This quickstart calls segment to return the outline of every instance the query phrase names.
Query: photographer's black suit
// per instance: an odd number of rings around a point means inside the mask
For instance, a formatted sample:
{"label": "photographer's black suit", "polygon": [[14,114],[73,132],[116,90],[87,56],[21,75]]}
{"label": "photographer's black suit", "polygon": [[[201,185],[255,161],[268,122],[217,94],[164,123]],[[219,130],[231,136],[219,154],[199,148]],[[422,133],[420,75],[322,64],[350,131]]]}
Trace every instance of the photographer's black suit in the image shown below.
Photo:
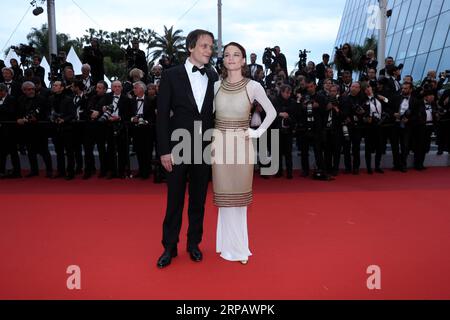
{"label": "photographer's black suit", "polygon": [[[157,128],[157,146],[159,155],[171,154],[172,148],[179,142],[171,142],[171,133],[177,129],[186,129],[190,134],[191,140],[201,138],[200,130],[194,130],[194,121],[201,121],[202,133],[214,126],[213,104],[214,96],[214,82],[219,78],[213,69],[207,69],[208,84],[203,105],[200,112],[195,100],[185,65],[181,65],[165,70],[162,77],[158,99]],[[181,226],[187,180],[189,175],[189,203],[188,214],[189,218],[188,241],[188,248],[194,248],[202,241],[204,209],[210,173],[210,165],[204,164],[193,164],[194,152],[191,156],[191,164],[174,165],[172,172],[167,174],[168,190],[167,207],[165,219],[163,225],[163,236],[162,243],[166,250],[174,250],[177,246]]]}
{"label": "photographer's black suit", "polygon": [[[17,99],[8,95],[2,99],[0,98],[0,174],[5,174],[5,168],[7,156],[10,155],[13,168],[12,175],[20,176],[21,169],[17,146],[18,141],[17,138],[17,131],[15,122],[16,120]],[[1,123],[2,122],[11,122],[9,123]]]}
{"label": "photographer's black suit", "polygon": [[134,149],[137,157],[139,169],[139,174],[141,178],[148,178],[151,173],[151,168],[152,148],[154,139],[153,130],[156,120],[155,105],[149,98],[144,96],[143,100],[136,98],[131,102],[131,117],[136,117],[142,119],[145,123],[130,123],[130,136],[132,137]]}
{"label": "photographer's black suit", "polygon": [[[400,122],[396,122],[394,131],[393,140],[391,144],[394,162],[394,168],[399,169],[403,171],[407,169],[407,158],[411,147],[411,143],[412,125],[416,120],[421,109],[423,109],[423,100],[422,102],[418,100],[411,95],[409,98],[409,108],[403,117],[409,120],[403,126]],[[404,97],[400,95],[393,97],[393,107],[394,105],[393,113],[400,113],[402,101],[403,101]]]}
{"label": "photographer's black suit", "polygon": [[[106,121],[106,137],[107,147],[106,151],[107,165],[107,169],[110,173],[112,177],[119,177],[124,178],[129,168],[128,131],[126,123],[130,121],[131,100],[126,95],[122,94],[117,102],[118,114],[121,119],[118,122]],[[114,93],[107,93],[103,101],[103,105],[108,106],[112,105],[114,100]]]}

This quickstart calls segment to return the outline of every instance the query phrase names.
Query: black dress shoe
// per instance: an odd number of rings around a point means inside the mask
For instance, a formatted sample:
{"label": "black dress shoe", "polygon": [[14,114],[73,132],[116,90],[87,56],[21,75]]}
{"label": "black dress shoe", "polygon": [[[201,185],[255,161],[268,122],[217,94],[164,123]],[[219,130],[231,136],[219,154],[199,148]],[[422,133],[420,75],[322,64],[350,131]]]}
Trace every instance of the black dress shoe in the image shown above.
{"label": "black dress shoe", "polygon": [[203,255],[199,248],[197,247],[195,248],[188,248],[187,251],[189,252],[191,260],[195,262],[199,262],[202,261],[203,257]]}
{"label": "black dress shoe", "polygon": [[408,170],[405,168],[401,168],[400,171],[401,172],[403,173],[407,173]]}
{"label": "black dress shoe", "polygon": [[384,174],[384,172],[381,168],[377,168],[376,167],[375,172],[382,174]]}
{"label": "black dress shoe", "polygon": [[83,180],[87,180],[91,178],[92,175],[91,174],[86,172],[86,174],[85,172],[82,178]]}
{"label": "black dress shoe", "polygon": [[370,168],[368,168],[367,171],[368,174],[371,175],[373,174],[373,170]]}
{"label": "black dress shoe", "polygon": [[166,249],[158,260],[157,263],[157,267],[161,269],[170,265],[172,258],[177,257],[177,250],[176,248],[171,250]]}
{"label": "black dress shoe", "polygon": [[35,172],[31,172],[24,177],[29,178],[35,177],[40,175],[39,174]]}

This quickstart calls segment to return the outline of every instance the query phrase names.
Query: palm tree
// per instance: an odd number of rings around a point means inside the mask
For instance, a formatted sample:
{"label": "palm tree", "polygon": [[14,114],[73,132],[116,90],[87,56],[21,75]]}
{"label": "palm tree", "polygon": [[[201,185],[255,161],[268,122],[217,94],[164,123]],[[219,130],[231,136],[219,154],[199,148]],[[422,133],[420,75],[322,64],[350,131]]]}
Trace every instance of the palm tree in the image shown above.
{"label": "palm tree", "polygon": [[155,34],[154,39],[147,45],[148,55],[151,55],[150,62],[151,64],[162,56],[166,55],[171,58],[173,62],[181,63],[186,59],[187,55],[184,45],[185,38],[182,34],[183,30],[173,30],[173,26],[168,29],[165,25],[164,28],[164,35]]}

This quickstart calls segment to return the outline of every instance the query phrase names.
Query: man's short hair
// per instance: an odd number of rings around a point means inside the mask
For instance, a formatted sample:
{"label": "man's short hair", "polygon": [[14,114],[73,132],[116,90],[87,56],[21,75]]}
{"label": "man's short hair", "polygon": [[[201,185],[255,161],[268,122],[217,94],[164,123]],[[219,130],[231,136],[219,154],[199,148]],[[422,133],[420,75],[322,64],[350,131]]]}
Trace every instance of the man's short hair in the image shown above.
{"label": "man's short hair", "polygon": [[28,87],[34,88],[35,89],[36,87],[34,83],[30,81],[27,81],[23,83],[21,89],[22,87],[22,90]]}
{"label": "man's short hair", "polygon": [[194,49],[196,46],[198,40],[201,36],[205,35],[210,36],[214,41],[214,36],[212,32],[205,30],[200,29],[196,29],[196,30],[190,32],[187,37],[186,40],[186,49],[189,55],[190,53],[189,49]]}
{"label": "man's short hair", "polygon": [[101,80],[97,82],[97,85],[100,84],[104,86],[105,90],[108,90],[108,84],[103,80]]}
{"label": "man's short hair", "polygon": [[5,67],[1,70],[3,74],[4,71],[8,71],[11,72],[12,76],[14,76],[14,70],[13,69],[8,67]]}
{"label": "man's short hair", "polygon": [[145,83],[141,81],[139,81],[134,83],[133,82],[133,87],[137,86],[141,87],[141,89],[145,92],[147,88],[146,87]]}
{"label": "man's short hair", "polygon": [[325,59],[329,59],[330,57],[330,55],[326,53],[324,54],[323,54],[322,58]]}
{"label": "man's short hair", "polygon": [[291,91],[292,93],[292,88],[291,86],[287,84],[284,84],[280,86],[280,92]]}
{"label": "man's short hair", "polygon": [[82,91],[83,91],[87,88],[86,87],[82,80],[77,79],[77,81],[76,79],[73,83],[73,87],[77,87],[78,88]]}
{"label": "man's short hair", "polygon": [[406,85],[407,85],[412,89],[413,88],[413,84],[410,82],[405,82],[404,81],[403,86]]}

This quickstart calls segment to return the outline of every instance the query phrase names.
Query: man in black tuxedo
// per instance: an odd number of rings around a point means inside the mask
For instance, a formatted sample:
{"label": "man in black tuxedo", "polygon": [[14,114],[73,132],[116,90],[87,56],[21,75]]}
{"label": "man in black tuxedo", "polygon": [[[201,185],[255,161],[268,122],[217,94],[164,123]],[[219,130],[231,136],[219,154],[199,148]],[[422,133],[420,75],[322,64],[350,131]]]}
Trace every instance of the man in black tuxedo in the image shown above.
{"label": "man in black tuxedo", "polygon": [[103,102],[103,115],[99,119],[100,123],[105,124],[107,148],[106,151],[106,156],[108,163],[107,167],[109,172],[107,179],[118,178],[125,179],[128,173],[129,169],[128,133],[126,125],[130,118],[131,101],[123,92],[123,87],[121,81],[114,81],[112,84],[112,92],[105,95]]}
{"label": "man in black tuxedo", "polygon": [[[394,164],[394,170],[396,171],[407,172],[407,159],[410,149],[412,125],[414,121],[414,117],[418,114],[421,108],[420,101],[412,96],[413,89],[413,85],[407,82],[402,85],[401,94],[393,98],[394,114],[393,114],[396,121],[395,132],[392,143],[391,142]],[[399,145],[400,147],[400,153],[399,150]]]}
{"label": "man in black tuxedo", "polygon": [[[17,148],[17,132],[15,122],[16,121],[17,105],[16,99],[8,95],[6,85],[0,83],[0,177],[15,178],[21,178],[21,172],[20,161]],[[12,172],[8,175],[5,170],[7,155],[10,155],[13,168]]]}
{"label": "man in black tuxedo", "polygon": [[4,80],[4,82],[3,82],[6,86],[8,91],[8,95],[9,95],[17,99],[22,95],[22,91],[21,86],[18,82],[13,80],[14,76],[14,72],[12,68],[11,68],[6,67],[2,69],[2,73]]}
{"label": "man in black tuxedo", "polygon": [[134,84],[133,87],[135,97],[131,102],[130,136],[132,137],[134,149],[136,153],[138,162],[139,170],[138,174],[135,176],[144,179],[148,179],[151,173],[151,162],[153,139],[154,139],[153,130],[156,118],[155,107],[150,98],[145,96],[146,87],[145,83],[141,81]]}
{"label": "man in black tuxedo", "polygon": [[202,138],[203,133],[214,126],[213,104],[214,94],[214,83],[218,78],[217,74],[211,69],[204,66],[209,63],[213,50],[213,43],[214,37],[212,33],[204,30],[195,30],[190,33],[185,41],[189,56],[184,65],[173,67],[164,71],[161,81],[158,99],[157,128],[158,150],[162,165],[168,173],[167,177],[168,189],[167,206],[165,218],[163,225],[163,236],[162,243],[165,249],[157,264],[160,269],[170,265],[172,258],[177,256],[177,244],[179,240],[187,179],[189,175],[189,206],[188,210],[189,224],[187,239],[187,249],[192,260],[198,262],[202,260],[203,256],[198,246],[202,239],[203,229],[204,209],[211,167],[203,162],[194,165],[194,155],[192,151],[189,163],[175,163],[171,153],[174,146],[179,141],[171,141],[171,135],[174,130],[183,129],[189,132],[192,141]]}
{"label": "man in black tuxedo", "polygon": [[253,52],[250,56],[250,61],[252,62],[248,65],[250,77],[254,80],[255,80],[255,75],[258,69],[259,70],[263,70],[263,66],[256,63],[257,57],[258,56],[254,53]]}

